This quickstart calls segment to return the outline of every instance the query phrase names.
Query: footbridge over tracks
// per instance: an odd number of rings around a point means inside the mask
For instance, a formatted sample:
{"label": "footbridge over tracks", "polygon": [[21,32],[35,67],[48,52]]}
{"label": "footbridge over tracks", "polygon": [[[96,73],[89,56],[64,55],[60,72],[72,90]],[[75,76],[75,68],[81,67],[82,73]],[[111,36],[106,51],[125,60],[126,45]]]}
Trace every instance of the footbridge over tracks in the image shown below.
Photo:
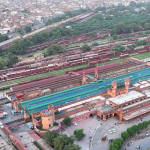
{"label": "footbridge over tracks", "polygon": [[51,104],[55,106],[55,107],[60,105],[74,101],[91,96],[95,95],[99,93],[105,92],[108,89],[106,88],[111,88],[111,84],[114,79],[117,83],[119,87],[120,86],[124,85],[124,81],[127,76],[130,78],[130,82],[131,84],[137,82],[150,78],[150,68],[146,68],[136,71],[132,72],[117,76],[109,78],[105,78],[105,80],[99,80],[96,82],[92,82],[88,84],[84,85],[74,88],[56,93],[33,99],[19,103],[18,106],[23,109],[24,109],[25,106],[25,112],[31,115],[33,113],[38,112],[42,110],[47,109],[49,104]]}

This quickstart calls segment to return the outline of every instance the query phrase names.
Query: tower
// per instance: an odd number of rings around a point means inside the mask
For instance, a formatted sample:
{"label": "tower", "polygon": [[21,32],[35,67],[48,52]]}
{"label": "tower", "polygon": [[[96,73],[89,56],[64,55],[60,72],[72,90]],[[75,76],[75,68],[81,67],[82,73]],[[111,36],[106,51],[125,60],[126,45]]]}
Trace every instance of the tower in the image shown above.
{"label": "tower", "polygon": [[86,84],[86,78],[85,69],[83,69],[83,73],[82,84]]}
{"label": "tower", "polygon": [[112,97],[116,97],[117,85],[116,81],[114,80],[111,85],[112,89]]}
{"label": "tower", "polygon": [[125,92],[128,93],[129,92],[130,80],[128,76],[125,78]]}
{"label": "tower", "polygon": [[98,69],[96,65],[95,68],[95,78],[98,78]]}
{"label": "tower", "polygon": [[53,115],[51,110],[44,110],[40,112],[41,114],[41,116],[42,128],[46,130],[52,127],[53,125]]}

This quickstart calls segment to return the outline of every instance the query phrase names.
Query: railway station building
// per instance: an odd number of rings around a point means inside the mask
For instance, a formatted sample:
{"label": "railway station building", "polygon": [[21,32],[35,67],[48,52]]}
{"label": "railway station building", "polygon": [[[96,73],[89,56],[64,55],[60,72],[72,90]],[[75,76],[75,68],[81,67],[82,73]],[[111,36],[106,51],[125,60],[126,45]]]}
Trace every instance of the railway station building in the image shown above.
{"label": "railway station building", "polygon": [[[51,128],[55,122],[63,125],[63,119],[65,116],[69,116],[72,118],[72,122],[77,122],[90,117],[96,115],[104,120],[110,117],[118,116],[120,122],[131,119],[149,112],[150,102],[150,69],[148,65],[140,62],[136,62],[136,60],[127,60],[124,64],[131,63],[138,64],[135,66],[130,66],[125,70],[122,69],[114,71],[114,73],[106,73],[100,74],[102,71],[95,67],[93,71],[85,70],[77,72],[72,72],[72,77],[79,77],[80,81],[79,85],[72,88],[68,88],[67,90],[61,90],[58,92],[52,92],[51,94],[43,95],[33,98],[25,97],[22,92],[14,94],[16,98],[11,100],[16,110],[24,110],[24,119],[32,119],[33,124],[37,126],[41,126],[42,125],[44,129]],[[61,113],[57,115],[54,114],[58,111]],[[116,64],[115,68],[119,67]],[[107,69],[113,68],[112,66]],[[15,93],[15,91],[11,92]],[[103,70],[104,71],[107,67]]]}

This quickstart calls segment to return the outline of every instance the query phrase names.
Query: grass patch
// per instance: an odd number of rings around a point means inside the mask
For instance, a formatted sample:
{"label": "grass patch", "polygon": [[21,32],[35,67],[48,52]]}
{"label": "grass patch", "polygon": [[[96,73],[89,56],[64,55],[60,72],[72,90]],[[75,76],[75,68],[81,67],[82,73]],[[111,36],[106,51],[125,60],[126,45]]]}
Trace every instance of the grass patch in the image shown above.
{"label": "grass patch", "polygon": [[75,43],[71,44],[68,46],[69,48],[72,47],[83,45],[85,44],[82,42],[80,43]]}
{"label": "grass patch", "polygon": [[44,150],[35,142],[34,145],[40,150]]}
{"label": "grass patch", "polygon": [[133,56],[133,58],[140,59],[144,59],[150,57],[150,52],[146,52],[148,53],[143,53]]}
{"label": "grass patch", "polygon": [[[82,65],[75,66],[67,68],[62,69],[49,72],[48,72],[41,74],[34,75],[18,79],[12,80],[13,81],[8,81],[0,83],[0,87],[3,86],[12,84],[26,81],[31,81],[31,80],[40,78],[51,75],[57,76],[64,75],[66,71],[69,71],[81,68],[87,67],[90,65],[86,64],[82,64]],[[102,63],[99,63],[98,66],[105,65],[118,62],[122,62],[126,60],[127,58],[131,58],[130,57],[126,57],[124,58],[118,59]],[[150,56],[150,52],[146,52],[148,53],[144,53],[133,56],[132,57],[137,59],[141,59],[148,58]]]}

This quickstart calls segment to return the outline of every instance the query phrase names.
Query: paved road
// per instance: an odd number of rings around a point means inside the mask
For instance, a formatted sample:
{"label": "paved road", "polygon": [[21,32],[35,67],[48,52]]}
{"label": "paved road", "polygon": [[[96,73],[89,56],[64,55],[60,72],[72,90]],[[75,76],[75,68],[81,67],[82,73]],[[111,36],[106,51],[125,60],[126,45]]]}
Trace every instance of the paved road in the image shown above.
{"label": "paved road", "polygon": [[[121,138],[121,132],[126,131],[127,128],[133,126],[131,125],[135,125],[141,122],[140,118],[138,116],[138,119],[135,119],[131,121],[127,122],[122,122],[124,123],[117,125],[119,126],[115,125],[114,124],[118,122],[118,119],[116,118],[110,118],[107,120],[106,121],[103,125],[99,126],[99,127],[96,132],[92,140],[92,144],[90,150],[99,150],[101,148],[103,150],[107,150],[109,149],[109,145],[108,141],[107,141],[103,142],[101,140],[102,135],[105,131],[109,130],[110,127],[112,127],[116,129],[117,133],[109,134],[107,131],[104,135],[108,137],[107,138],[108,140],[110,139]],[[127,150],[133,150],[137,148],[135,147],[139,144],[144,148],[140,150],[145,150],[149,147],[148,146],[150,147],[150,144],[149,146],[150,141],[150,137],[148,138],[142,139],[135,141],[132,139],[133,140],[128,140],[130,141],[128,142],[133,141],[133,143],[135,143],[131,148],[131,146],[126,149]],[[146,115],[148,116],[144,116],[143,121],[148,120],[150,120],[150,115]],[[148,139],[149,139],[149,142],[149,143],[146,143]],[[150,135],[150,130],[149,133]],[[143,132],[142,134],[144,135]],[[124,145],[123,147],[125,147]],[[124,150],[123,148],[122,150]]]}
{"label": "paved road", "polygon": [[137,147],[139,144],[140,148],[139,150],[145,150],[150,149],[150,137],[148,137],[146,138],[134,141],[133,140],[133,144],[131,144],[128,148],[127,146],[126,150],[137,150]]}

